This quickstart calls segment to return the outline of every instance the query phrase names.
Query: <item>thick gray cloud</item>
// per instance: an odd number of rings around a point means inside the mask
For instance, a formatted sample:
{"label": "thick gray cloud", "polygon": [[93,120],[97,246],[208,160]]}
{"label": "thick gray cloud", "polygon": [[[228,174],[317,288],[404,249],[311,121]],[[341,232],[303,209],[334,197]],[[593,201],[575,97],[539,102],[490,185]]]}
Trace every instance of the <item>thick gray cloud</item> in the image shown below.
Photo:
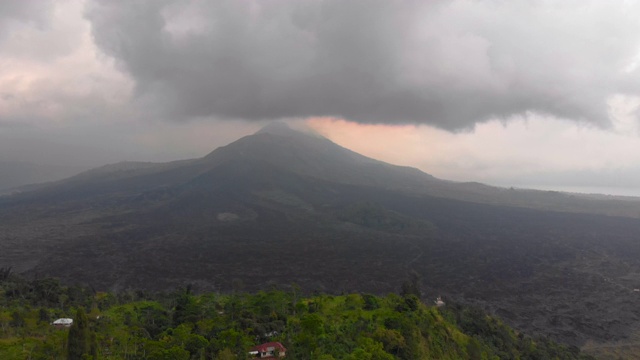
{"label": "thick gray cloud", "polygon": [[12,28],[26,24],[30,25],[34,25],[39,28],[43,29],[47,27],[54,4],[52,0],[33,1],[13,0],[0,1],[0,46],[4,40],[12,33]]}
{"label": "thick gray cloud", "polygon": [[39,1],[8,0],[0,2],[0,24],[4,24],[10,21],[44,23],[48,17],[53,5],[52,1],[43,0]]}
{"label": "thick gray cloud", "polygon": [[621,93],[640,94],[640,72],[637,66],[640,44],[640,2],[626,2],[610,6],[606,2],[486,1],[305,1],[244,1],[230,0],[190,2],[152,1],[98,1],[88,4],[86,11],[96,43],[104,53],[116,59],[119,67],[133,78],[136,84],[138,104],[162,117],[181,120],[197,117],[256,119],[323,116],[334,116],[367,123],[425,123],[448,129],[461,129],[491,118],[505,118],[516,114],[539,113],[606,126],[609,122],[607,101],[610,96]]}

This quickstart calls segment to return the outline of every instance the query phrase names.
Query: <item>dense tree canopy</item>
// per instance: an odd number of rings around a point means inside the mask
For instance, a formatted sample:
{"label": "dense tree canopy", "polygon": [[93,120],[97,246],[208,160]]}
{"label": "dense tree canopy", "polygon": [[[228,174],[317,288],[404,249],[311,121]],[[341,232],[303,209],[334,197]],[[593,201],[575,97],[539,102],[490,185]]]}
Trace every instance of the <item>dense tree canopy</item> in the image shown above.
{"label": "dense tree canopy", "polygon": [[[438,308],[425,306],[413,291],[381,297],[369,294],[321,295],[302,297],[297,289],[264,291],[253,294],[235,292],[231,294],[195,294],[188,288],[165,294],[150,295],[138,292],[127,292],[116,294],[96,292],[80,287],[65,287],[52,278],[28,281],[11,276],[0,283],[0,359],[101,359],[247,359],[250,347],[264,342],[278,341],[286,346],[286,359],[369,359],[373,360],[412,359],[587,359],[577,350],[542,339],[533,339],[517,332],[479,310],[453,304]],[[49,324],[58,317],[74,317],[74,325],[69,328],[57,329]]]}

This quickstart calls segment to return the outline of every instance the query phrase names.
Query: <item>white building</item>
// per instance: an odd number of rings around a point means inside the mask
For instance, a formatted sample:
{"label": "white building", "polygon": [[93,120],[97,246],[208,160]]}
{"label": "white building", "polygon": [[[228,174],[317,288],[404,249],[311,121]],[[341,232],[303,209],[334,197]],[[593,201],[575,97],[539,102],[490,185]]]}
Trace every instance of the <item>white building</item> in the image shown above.
{"label": "white building", "polygon": [[50,324],[58,328],[69,327],[73,324],[73,319],[69,318],[59,318]]}

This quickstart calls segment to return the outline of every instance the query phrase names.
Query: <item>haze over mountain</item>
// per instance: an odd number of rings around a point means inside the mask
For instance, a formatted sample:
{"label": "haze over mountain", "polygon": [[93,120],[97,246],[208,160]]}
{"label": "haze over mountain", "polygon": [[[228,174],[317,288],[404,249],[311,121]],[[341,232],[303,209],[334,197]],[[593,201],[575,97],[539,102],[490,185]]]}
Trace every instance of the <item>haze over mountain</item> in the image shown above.
{"label": "haze over mountain", "polygon": [[636,306],[640,281],[640,227],[638,199],[580,196],[555,192],[525,191],[496,188],[474,183],[457,183],[438,179],[413,168],[395,166],[360,155],[317,135],[304,134],[276,124],[216,150],[201,158],[167,163],[126,162],[94,169],[61,181],[0,199],[0,264],[31,275],[48,275],[117,291],[128,288],[168,289],[190,282],[204,289],[227,290],[242,282],[247,290],[298,284],[305,290],[383,292],[396,291],[410,272],[417,272],[428,296],[443,295],[485,307],[518,328],[547,335],[577,345],[626,339],[640,329],[640,309]]}
{"label": "haze over mountain", "polygon": [[96,168],[56,185],[58,190],[71,189],[71,194],[78,191],[75,187],[81,184],[91,187],[96,182],[101,184],[129,178],[128,183],[138,183],[138,189],[156,186],[173,184],[204,171],[208,171],[223,163],[234,161],[260,161],[303,175],[339,183],[373,186],[475,202],[536,208],[551,210],[592,213],[633,217],[640,217],[640,198],[621,196],[600,196],[595,194],[564,193],[556,191],[542,191],[495,187],[473,182],[462,183],[438,179],[415,168],[392,165],[366,157],[339,146],[316,133],[306,133],[291,129],[286,123],[276,122],[268,125],[254,135],[243,138],[228,146],[221,147],[201,159],[185,160],[166,163],[159,163],[127,161]]}
{"label": "haze over mountain", "polygon": [[75,175],[83,171],[87,170],[87,167],[69,166],[63,166],[47,164],[45,165],[26,162],[8,161],[0,161],[0,193],[9,189],[21,186],[59,180]]}

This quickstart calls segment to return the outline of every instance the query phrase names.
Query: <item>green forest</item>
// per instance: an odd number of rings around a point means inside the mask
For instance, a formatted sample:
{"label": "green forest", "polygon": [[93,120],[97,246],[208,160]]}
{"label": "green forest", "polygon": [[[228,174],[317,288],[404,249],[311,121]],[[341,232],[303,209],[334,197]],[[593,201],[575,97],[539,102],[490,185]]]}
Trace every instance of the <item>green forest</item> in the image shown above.
{"label": "green forest", "polygon": [[[57,279],[48,278],[28,280],[4,270],[0,275],[0,359],[250,359],[249,348],[267,342],[281,342],[286,348],[286,359],[351,359],[355,360],[418,359],[591,359],[576,348],[564,346],[543,338],[533,338],[517,332],[477,309],[449,303],[439,307],[421,301],[417,289],[411,286],[403,286],[399,293],[382,296],[367,294],[304,294],[295,286],[249,294],[238,291],[231,293],[196,293],[188,286],[169,293],[146,293],[142,291],[100,292],[87,287],[62,285]],[[75,321],[71,327],[55,327],[51,323],[60,318],[71,318]]]}

